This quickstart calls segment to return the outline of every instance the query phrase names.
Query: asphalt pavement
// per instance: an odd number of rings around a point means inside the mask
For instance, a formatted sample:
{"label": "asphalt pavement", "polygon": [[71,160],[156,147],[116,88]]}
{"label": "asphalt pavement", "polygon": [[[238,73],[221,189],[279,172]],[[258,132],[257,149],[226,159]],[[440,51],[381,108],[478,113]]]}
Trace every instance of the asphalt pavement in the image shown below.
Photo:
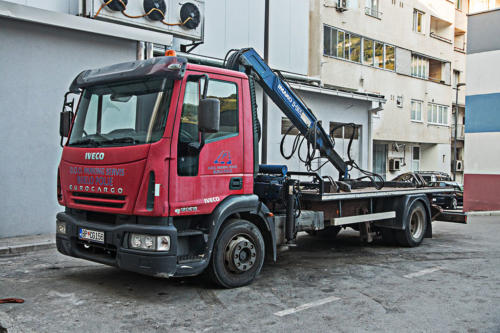
{"label": "asphalt pavement", "polygon": [[175,332],[469,332],[500,332],[500,216],[470,217],[468,225],[434,222],[434,238],[425,240],[419,248],[402,248],[386,245],[380,241],[362,245],[355,231],[342,231],[334,242],[305,235],[301,236],[296,247],[280,253],[277,263],[266,263],[261,274],[252,285],[230,290],[214,287],[202,277],[170,279],[153,278],[61,255],[54,248],[22,253],[0,254],[0,298],[17,297],[26,300],[21,304],[0,304],[0,332],[142,332],[146,331]]}

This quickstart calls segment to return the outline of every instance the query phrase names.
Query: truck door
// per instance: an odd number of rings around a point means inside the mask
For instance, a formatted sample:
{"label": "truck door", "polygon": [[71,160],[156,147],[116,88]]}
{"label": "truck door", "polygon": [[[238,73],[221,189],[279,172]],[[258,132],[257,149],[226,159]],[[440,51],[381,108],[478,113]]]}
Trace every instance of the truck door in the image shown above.
{"label": "truck door", "polygon": [[[176,216],[211,213],[215,206],[226,197],[233,194],[241,194],[253,189],[245,189],[243,172],[245,160],[243,149],[243,117],[241,95],[241,79],[213,74],[209,74],[207,97],[219,99],[221,108],[220,117],[220,127],[217,133],[205,134],[205,145],[199,152],[189,146],[199,142],[198,121],[198,107],[200,95],[205,83],[205,79],[197,80],[190,79],[190,73],[192,77],[199,76],[200,72],[187,72],[185,83],[182,88],[177,110],[176,123],[173,134],[171,167],[169,201],[170,199],[170,216]],[[253,158],[250,152],[249,159]]]}

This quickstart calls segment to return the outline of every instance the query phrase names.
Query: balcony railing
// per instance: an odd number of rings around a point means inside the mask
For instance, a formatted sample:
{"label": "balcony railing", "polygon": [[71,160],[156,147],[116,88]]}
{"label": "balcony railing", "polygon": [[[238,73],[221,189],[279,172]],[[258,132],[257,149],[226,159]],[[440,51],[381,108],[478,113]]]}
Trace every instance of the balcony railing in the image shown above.
{"label": "balcony railing", "polygon": [[382,15],[382,12],[380,12],[374,7],[365,7],[365,14],[376,18],[381,19]]}
{"label": "balcony railing", "polygon": [[[457,127],[457,140],[464,140],[464,133],[465,126],[462,124],[458,124]],[[451,132],[451,136],[452,140],[454,139],[455,135],[455,127],[454,125],[450,127]]]}
{"label": "balcony railing", "polygon": [[430,36],[434,38],[447,43],[452,44],[452,40],[445,37],[439,35],[435,33],[437,32],[430,32]]}

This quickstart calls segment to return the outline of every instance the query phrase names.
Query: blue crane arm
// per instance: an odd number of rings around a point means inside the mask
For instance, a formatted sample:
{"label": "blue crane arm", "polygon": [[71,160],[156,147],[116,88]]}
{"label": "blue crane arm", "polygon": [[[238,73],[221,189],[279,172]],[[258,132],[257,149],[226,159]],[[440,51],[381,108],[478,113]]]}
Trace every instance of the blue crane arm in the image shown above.
{"label": "blue crane arm", "polygon": [[[334,149],[333,142],[320,124],[315,116],[311,111],[294,92],[282,78],[270,68],[253,48],[240,50],[236,55],[238,59],[231,59],[234,65],[236,63],[244,68],[245,71],[250,71],[256,74],[259,78],[258,82],[265,92],[290,120],[293,124],[306,138],[311,143],[317,147],[320,151],[334,166],[339,172],[339,178],[348,178],[348,167],[346,163],[338,154]],[[242,69],[240,67],[232,69]]]}

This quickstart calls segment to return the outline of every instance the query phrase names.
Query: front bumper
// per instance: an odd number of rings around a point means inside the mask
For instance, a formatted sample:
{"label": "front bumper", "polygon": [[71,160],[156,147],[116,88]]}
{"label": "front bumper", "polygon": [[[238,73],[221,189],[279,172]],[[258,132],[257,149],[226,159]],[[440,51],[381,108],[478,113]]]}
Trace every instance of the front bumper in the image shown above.
{"label": "front bumper", "polygon": [[[119,225],[89,222],[67,213],[59,213],[56,220],[66,222],[66,234],[56,234],[56,242],[58,251],[63,254],[109,265],[118,267],[122,269],[147,275],[163,277],[169,277],[175,275],[177,271],[177,231],[175,226],[166,224],[158,225],[130,224],[121,224]],[[166,252],[158,252],[130,249],[129,246],[129,237],[130,233],[137,233],[155,235],[169,235],[171,243],[170,251]],[[83,227],[93,230],[103,231],[105,234],[105,243],[101,244],[83,241],[78,238],[78,229]]]}

